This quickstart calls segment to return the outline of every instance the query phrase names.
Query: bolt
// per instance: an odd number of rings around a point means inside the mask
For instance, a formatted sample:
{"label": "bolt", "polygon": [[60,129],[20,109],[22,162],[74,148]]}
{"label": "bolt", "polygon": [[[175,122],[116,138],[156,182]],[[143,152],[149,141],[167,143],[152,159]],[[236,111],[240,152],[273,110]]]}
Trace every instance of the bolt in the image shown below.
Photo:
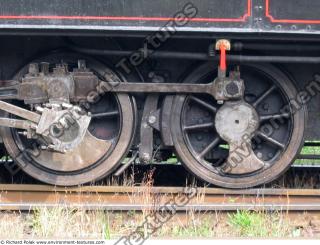
{"label": "bolt", "polygon": [[18,132],[19,135],[27,136],[28,134],[28,132],[26,131],[22,131],[24,132]]}
{"label": "bolt", "polygon": [[296,25],[292,25],[291,28],[292,30],[296,30],[297,28],[297,26]]}
{"label": "bolt", "polygon": [[149,78],[153,78],[155,76],[155,72],[149,72],[148,76]]}
{"label": "bolt", "polygon": [[36,63],[32,63],[29,65],[29,69],[28,72],[32,75],[38,75],[39,71],[39,65]]}
{"label": "bolt", "polygon": [[239,88],[236,83],[232,81],[233,82],[228,83],[226,86],[226,91],[229,95],[234,96],[238,94],[239,94]]}
{"label": "bolt", "polygon": [[78,60],[78,69],[86,69],[86,61],[84,60]]}
{"label": "bolt", "polygon": [[44,75],[48,75],[49,73],[49,63],[45,62],[42,62],[41,65],[41,71]]}
{"label": "bolt", "polygon": [[259,152],[258,151],[257,156],[260,160],[261,159],[263,155],[261,154],[263,153]]}
{"label": "bolt", "polygon": [[152,79],[152,82],[155,83],[164,83],[165,81],[164,77],[163,77],[159,75],[155,75]]}
{"label": "bolt", "polygon": [[149,116],[148,121],[149,124],[154,124],[156,121],[157,120],[155,116]]}
{"label": "bolt", "polygon": [[36,111],[37,111],[41,113],[44,111],[44,107],[43,109],[41,106],[37,106],[35,107]]}
{"label": "bolt", "polygon": [[218,99],[217,104],[221,105],[225,102],[223,100],[219,100]]}
{"label": "bolt", "polygon": [[62,103],[62,107],[67,109],[71,109],[73,106],[73,105],[66,103]]}
{"label": "bolt", "polygon": [[149,161],[150,163],[151,158],[149,154],[147,153],[143,153],[142,156],[141,160],[144,162],[148,163]]}

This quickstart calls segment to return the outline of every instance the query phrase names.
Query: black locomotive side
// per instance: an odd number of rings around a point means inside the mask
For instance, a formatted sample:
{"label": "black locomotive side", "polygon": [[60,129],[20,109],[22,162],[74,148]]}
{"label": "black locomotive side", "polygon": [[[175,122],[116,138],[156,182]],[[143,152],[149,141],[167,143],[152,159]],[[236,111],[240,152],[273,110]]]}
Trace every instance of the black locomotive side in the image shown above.
{"label": "black locomotive side", "polygon": [[189,9],[190,13],[195,14],[188,24],[176,27],[180,31],[199,32],[264,33],[284,33],[317,34],[319,30],[319,11],[320,5],[319,1],[305,0],[229,0],[225,1],[221,0],[212,1],[208,0],[195,1],[179,0],[175,1],[165,0],[160,1],[154,0],[111,0],[107,1],[101,0],[72,0],[68,1],[58,0],[45,0],[41,1],[35,0],[7,0],[1,2],[0,19],[1,30],[9,29],[24,30],[28,29],[39,30],[81,30],[81,32],[90,31],[153,31],[163,26],[165,22],[173,21],[176,16],[180,19],[179,13],[183,12],[185,6],[189,4],[195,9]]}

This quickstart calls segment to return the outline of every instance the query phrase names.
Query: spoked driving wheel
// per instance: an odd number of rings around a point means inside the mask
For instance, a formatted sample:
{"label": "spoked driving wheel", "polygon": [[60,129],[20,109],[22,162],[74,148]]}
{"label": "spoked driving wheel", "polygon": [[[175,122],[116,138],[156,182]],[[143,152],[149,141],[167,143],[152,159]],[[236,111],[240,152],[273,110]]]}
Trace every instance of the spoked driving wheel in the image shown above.
{"label": "spoked driving wheel", "polygon": [[[188,169],[197,176],[210,183],[224,187],[233,188],[246,188],[269,182],[282,174],[294,160],[300,149],[303,142],[304,125],[306,116],[306,108],[301,104],[297,106],[297,90],[289,78],[279,70],[269,65],[249,65],[241,67],[241,76],[245,83],[245,94],[242,99],[224,102],[221,106],[210,96],[176,96],[173,109],[171,125],[171,130],[177,154]],[[213,68],[207,66],[207,76],[197,77],[197,73],[187,79],[187,82],[193,82],[206,83],[212,81],[214,76],[212,72]]]}
{"label": "spoked driving wheel", "polygon": [[[90,122],[80,142],[73,148],[65,152],[56,151],[46,147],[43,141],[43,137],[27,138],[25,132],[19,129],[2,128],[2,135],[7,151],[23,171],[37,179],[44,182],[56,185],[71,186],[85,183],[97,180],[113,172],[120,162],[126,155],[131,145],[135,127],[135,108],[131,97],[125,94],[116,94],[108,92],[102,95],[96,101],[81,101],[85,103],[86,112],[90,117]],[[111,76],[121,79],[117,74],[110,70],[103,64],[90,59],[86,58],[87,66],[98,75]],[[68,66],[77,66],[77,59],[82,58],[76,55],[69,55],[63,54],[40,59],[51,63],[58,62],[62,59],[70,65]],[[67,142],[78,137],[79,129],[78,124],[71,124],[61,136],[57,136],[61,142]],[[19,101],[18,106],[31,110],[35,108],[35,106],[26,105]],[[80,102],[73,102],[72,107],[81,108]],[[59,128],[53,128],[53,133],[59,134]],[[56,112],[50,107],[49,109],[54,113]],[[21,71],[18,75],[19,76],[25,72]]]}

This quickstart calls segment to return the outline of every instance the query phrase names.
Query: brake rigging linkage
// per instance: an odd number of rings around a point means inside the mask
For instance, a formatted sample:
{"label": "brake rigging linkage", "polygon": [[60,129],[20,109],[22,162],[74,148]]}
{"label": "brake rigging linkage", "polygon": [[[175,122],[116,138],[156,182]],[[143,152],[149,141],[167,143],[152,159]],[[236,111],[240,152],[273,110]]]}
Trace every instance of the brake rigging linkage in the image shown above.
{"label": "brake rigging linkage", "polygon": [[[110,88],[108,92],[123,93],[155,93],[178,94],[209,94],[214,97],[217,101],[224,101],[242,98],[244,89],[243,82],[241,79],[239,71],[231,71],[228,78],[226,75],[226,51],[231,49],[230,41],[223,39],[216,41],[216,49],[220,50],[220,65],[218,77],[213,82],[206,84],[201,84],[197,83],[193,84],[170,83],[124,83],[111,77],[103,81],[96,77],[85,65],[85,61],[80,61],[79,68],[71,72],[65,70],[64,64],[57,65],[53,74],[48,74],[47,70],[43,76],[33,75],[34,71],[30,71],[27,77],[22,79],[22,83],[19,81],[3,81],[2,84],[6,84],[6,82],[11,85],[4,86],[0,88],[0,99],[8,99],[33,100],[35,91],[39,99],[49,99],[48,96],[53,89],[44,91],[43,83],[51,84],[51,80],[58,81],[62,87],[59,95],[68,96],[67,92],[70,93],[69,97],[80,97],[72,91],[72,86],[76,86],[82,82],[87,82],[86,91],[81,91],[81,96],[84,97],[84,92],[91,92],[90,89],[95,89],[99,82],[107,84],[104,86]],[[74,82],[69,81],[74,79]],[[83,81],[85,79],[88,81]]]}
{"label": "brake rigging linkage", "polygon": [[[81,108],[72,105],[72,103],[87,99],[90,92],[95,91],[100,87],[108,88],[106,92],[123,93],[154,93],[177,94],[210,94],[221,104],[225,101],[242,99],[244,92],[244,84],[240,77],[240,71],[231,71],[228,77],[226,75],[226,50],[231,50],[231,45],[228,40],[222,39],[216,41],[216,49],[220,50],[220,64],[218,76],[213,82],[206,84],[156,83],[124,83],[112,76],[105,77],[103,81],[99,78],[87,67],[84,60],[79,60],[77,68],[70,72],[67,64],[57,64],[53,71],[49,71],[49,63],[41,63],[41,71],[39,71],[39,65],[34,63],[30,64],[28,73],[19,81],[1,81],[2,87],[0,87],[0,99],[12,100],[23,100],[25,104],[42,105],[36,106],[37,112],[31,111],[0,100],[0,109],[24,119],[0,118],[0,126],[17,128],[26,130],[26,136],[31,139],[35,134],[42,135],[50,139],[51,143],[50,147],[54,150],[64,152],[71,150],[81,142],[90,122],[91,117],[89,114],[80,112]],[[59,128],[48,128],[48,126],[61,121],[61,117],[64,113],[68,113],[72,111],[72,119],[74,119],[80,130],[72,132],[72,142],[63,142],[59,137],[60,136]],[[150,155],[150,149],[141,145],[140,149],[144,149]]]}
{"label": "brake rigging linkage", "polygon": [[[223,100],[234,99],[239,101],[243,97],[244,89],[243,81],[240,78],[239,72],[231,72],[230,77],[226,77],[227,70],[226,59],[226,50],[231,50],[231,43],[227,40],[223,39],[217,41],[215,48],[220,51],[220,65],[218,68],[218,77],[209,85],[211,90],[206,92],[212,95],[210,92],[215,91],[214,97],[218,99],[218,103],[223,104]],[[142,118],[140,130],[139,161],[142,163],[148,164],[152,162],[153,158],[154,150],[154,137],[153,139],[154,130],[159,131],[161,130],[159,125],[161,125],[160,120],[160,109],[158,109],[159,94],[150,93],[147,97],[145,101]],[[122,172],[129,166],[129,164],[123,165]],[[154,84],[157,89],[162,84]],[[174,86],[181,87],[185,84],[178,84]],[[199,85],[195,84],[191,84],[192,88]],[[212,90],[213,85],[217,89]],[[167,85],[171,88],[172,84]],[[115,90],[119,90],[116,87]]]}
{"label": "brake rigging linkage", "polygon": [[[244,89],[245,91],[244,81],[240,77],[239,71],[230,72],[230,78],[226,78],[227,65],[226,64],[226,50],[230,50],[230,42],[226,40],[219,40],[216,44],[216,49],[220,51],[220,64],[218,68],[218,76],[215,81],[216,85],[220,83],[222,87],[225,87],[227,94],[238,95],[234,100],[227,101],[224,104],[224,94],[221,94],[221,101],[216,94],[217,104],[223,104],[216,113],[215,118],[215,128],[221,139],[227,142],[229,146],[229,155],[221,170],[223,173],[236,174],[244,174],[251,173],[263,168],[264,164],[255,154],[252,149],[252,145],[251,140],[255,132],[259,127],[259,117],[254,107],[253,107],[244,100]],[[246,154],[245,154],[239,158],[237,151],[240,149],[246,149]],[[235,77],[236,79],[231,80],[229,79]]]}
{"label": "brake rigging linkage", "polygon": [[111,81],[108,85],[112,87],[112,92],[125,93],[155,93],[178,94],[209,94],[222,104],[223,101],[239,99],[243,97],[244,89],[244,85],[243,80],[240,79],[240,71],[231,71],[228,77],[226,75],[226,50],[231,50],[231,45],[229,40],[221,39],[216,42],[216,48],[221,51],[220,60],[220,66],[217,78],[213,82],[206,84],[201,84],[197,83],[193,84],[169,83],[127,83],[118,83]]}

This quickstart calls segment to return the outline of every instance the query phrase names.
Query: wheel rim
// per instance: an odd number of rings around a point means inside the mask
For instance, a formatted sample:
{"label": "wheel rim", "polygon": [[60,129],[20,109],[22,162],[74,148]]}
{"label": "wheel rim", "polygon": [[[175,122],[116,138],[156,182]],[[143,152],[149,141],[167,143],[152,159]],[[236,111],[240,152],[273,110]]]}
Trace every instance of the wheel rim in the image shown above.
{"label": "wheel rim", "polygon": [[[7,128],[3,129],[4,142],[8,152],[21,167],[28,174],[41,181],[57,185],[76,185],[97,180],[109,174],[116,168],[128,151],[130,147],[134,132],[135,122],[135,110],[131,98],[127,95],[106,94],[98,102],[90,105],[90,111],[93,117],[88,129],[85,137],[80,145],[69,153],[64,154],[45,150],[38,150],[35,142],[30,142],[19,135],[17,130]],[[99,75],[110,73],[117,75],[102,64],[87,58],[88,63],[88,67],[92,69]],[[80,57],[72,55],[61,55],[65,61],[72,63]],[[59,60],[59,56],[51,56],[44,60]],[[37,149],[37,153],[32,149]]]}
{"label": "wheel rim", "polygon": [[[294,114],[290,113],[281,115],[281,123],[278,128],[274,128],[274,120],[272,120],[272,137],[268,137],[266,130],[270,130],[270,114],[275,118],[280,116],[275,112],[285,105],[298,93],[289,79],[280,71],[270,66],[255,66],[247,66],[242,68],[242,77],[246,83],[245,102],[255,108],[259,118],[259,124],[250,141],[254,153],[263,164],[261,167],[253,166],[250,171],[239,172],[230,170],[226,171],[226,163],[230,163],[230,155],[237,154],[226,140],[222,139],[218,132],[215,123],[215,118],[217,113],[223,106],[217,104],[215,100],[209,96],[176,96],[174,104],[172,121],[171,123],[173,139],[178,156],[189,170],[199,177],[211,183],[225,187],[238,188],[249,187],[268,182],[277,177],[286,169],[295,158],[303,141],[303,134],[305,115],[305,109],[303,108]],[[202,76],[202,82],[206,82],[207,78],[212,76],[211,72],[208,77]],[[289,106],[289,112],[293,111]],[[192,82],[190,78],[188,80]]]}

